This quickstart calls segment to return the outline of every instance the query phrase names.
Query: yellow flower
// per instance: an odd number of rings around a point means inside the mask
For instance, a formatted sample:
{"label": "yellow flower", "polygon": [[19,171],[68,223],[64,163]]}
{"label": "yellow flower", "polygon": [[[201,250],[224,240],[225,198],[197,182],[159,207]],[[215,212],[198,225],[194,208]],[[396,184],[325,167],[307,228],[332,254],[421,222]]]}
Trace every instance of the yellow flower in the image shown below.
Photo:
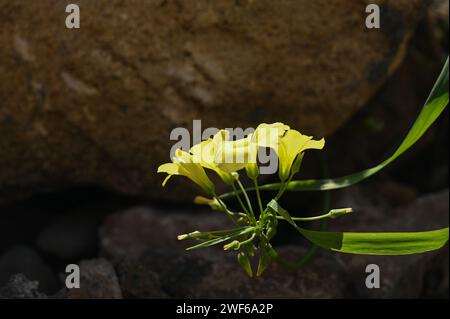
{"label": "yellow flower", "polygon": [[[278,148],[277,152],[279,160],[279,176],[281,181],[284,181],[288,179],[291,173],[291,169],[295,161],[300,161],[304,151],[308,149],[321,149],[324,147],[325,141],[323,138],[320,140],[313,140],[311,136],[306,136],[295,130],[287,130],[284,135],[279,138]],[[298,165],[300,163],[295,163]]]}
{"label": "yellow flower", "polygon": [[245,168],[247,175],[250,179],[254,180],[258,177],[259,173],[259,171],[257,159],[258,145],[254,143],[251,143],[250,146],[249,154],[250,160],[245,166]]}
{"label": "yellow flower", "polygon": [[213,193],[214,185],[205,173],[204,168],[210,169],[216,172],[225,183],[233,185],[237,171],[245,168],[248,176],[253,180],[258,176],[257,155],[259,147],[269,147],[275,150],[279,163],[279,176],[282,182],[298,171],[304,151],[308,149],[323,149],[325,140],[313,140],[311,136],[306,136],[282,123],[278,122],[270,124],[263,123],[258,126],[254,133],[242,139],[234,141],[229,140],[229,131],[221,130],[211,138],[192,147],[189,153],[177,150],[172,163],[163,164],[158,168],[158,172],[164,172],[169,174],[163,183],[163,187],[172,175],[183,175],[192,180],[208,193]]}
{"label": "yellow flower", "polygon": [[216,154],[221,146],[229,137],[229,132],[225,130],[222,130],[217,133],[213,137],[198,144],[193,146],[190,151],[192,155],[194,162],[199,164],[204,167],[212,170],[216,172],[225,183],[230,185],[233,183],[234,179],[230,172],[224,170],[216,164],[215,160]]}
{"label": "yellow flower", "polygon": [[270,147],[276,150],[278,146],[279,140],[290,128],[289,126],[284,124],[280,122],[269,124],[263,123],[258,126],[255,131],[252,137],[252,142],[256,144],[261,147]]}
{"label": "yellow flower", "polygon": [[232,184],[235,178],[234,173],[241,169],[243,169],[248,161],[249,153],[248,148],[251,139],[251,135],[246,138],[235,141],[229,140],[229,132],[225,130],[221,130],[211,138],[192,147],[190,151],[192,154],[195,162],[199,163],[204,167],[213,170],[228,184]]}
{"label": "yellow flower", "polygon": [[222,170],[229,173],[233,173],[245,168],[249,163],[256,162],[256,157],[254,158],[251,153],[252,147],[251,143],[251,139],[252,135],[250,134],[245,138],[234,141],[227,140],[223,140],[218,146],[215,156],[214,161],[217,166]]}
{"label": "yellow flower", "polygon": [[259,170],[257,165],[257,161],[258,147],[268,147],[272,148],[276,151],[278,147],[279,139],[288,129],[289,131],[289,126],[279,122],[270,124],[262,123],[256,129],[254,133],[251,137],[250,154],[249,156],[250,160],[246,167],[246,171],[249,178],[254,180],[259,174]]}
{"label": "yellow flower", "polygon": [[164,187],[171,176],[175,175],[179,175],[184,176],[190,179],[195,183],[201,187],[204,191],[210,194],[214,192],[214,185],[207,175],[203,167],[199,164],[194,162],[190,153],[184,152],[180,149],[177,149],[173,158],[173,163],[167,163],[159,166],[158,173],[167,173],[168,175],[165,179],[162,184]]}
{"label": "yellow flower", "polygon": [[[264,123],[259,125],[252,137],[252,143],[257,145],[259,147],[269,147],[275,150],[279,159],[279,176],[282,181],[287,180],[292,172],[295,173],[298,169],[304,151],[308,149],[322,149],[325,143],[324,139],[318,140],[313,140],[311,136],[306,136],[295,130],[291,130],[289,126],[279,122],[275,123],[269,124]],[[255,175],[255,166],[251,170],[247,166],[247,172],[250,178]],[[252,156],[256,156],[257,148],[252,148],[251,150]]]}

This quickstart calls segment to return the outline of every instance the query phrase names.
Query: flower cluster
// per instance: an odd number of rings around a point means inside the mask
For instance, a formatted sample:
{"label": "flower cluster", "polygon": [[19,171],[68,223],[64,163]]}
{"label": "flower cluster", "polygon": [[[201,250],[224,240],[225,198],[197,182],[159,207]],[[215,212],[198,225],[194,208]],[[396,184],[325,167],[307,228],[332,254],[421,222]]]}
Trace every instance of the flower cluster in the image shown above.
{"label": "flower cluster", "polygon": [[303,152],[308,149],[323,149],[325,140],[314,140],[309,136],[304,135],[282,123],[275,123],[271,124],[260,124],[253,133],[242,139],[234,141],[229,139],[229,131],[221,130],[211,138],[193,146],[188,153],[178,149],[173,158],[173,162],[164,164],[158,168],[158,172],[167,173],[167,177],[163,183],[163,187],[172,175],[181,175],[190,179],[203,189],[208,194],[214,194],[214,185],[205,172],[205,168],[216,172],[226,184],[232,185],[236,178],[236,173],[240,170],[245,169],[248,176],[252,180],[256,179],[259,173],[257,163],[259,147],[268,147],[274,149],[279,159],[279,179],[284,182],[298,172]]}
{"label": "flower cluster", "polygon": [[[168,173],[163,183],[163,187],[174,174],[188,177],[212,198],[197,196],[193,202],[202,205],[209,205],[212,209],[224,212],[236,228],[204,232],[196,231],[178,236],[178,240],[189,239],[201,240],[200,244],[188,248],[193,249],[215,245],[223,243],[224,250],[232,250],[239,251],[237,259],[249,276],[254,275],[249,258],[255,256],[258,251],[262,252],[258,266],[257,275],[262,274],[274,254],[269,242],[276,232],[277,221],[280,217],[271,208],[271,204],[264,207],[262,203],[257,180],[259,175],[258,154],[261,148],[272,148],[278,156],[278,172],[279,178],[283,185],[287,185],[294,175],[299,172],[304,151],[310,149],[322,149],[325,143],[324,139],[315,140],[310,136],[306,136],[284,124],[279,122],[271,124],[260,124],[253,133],[239,140],[231,140],[228,130],[221,130],[212,137],[194,146],[187,152],[177,149],[173,158],[173,162],[161,165],[158,169],[158,173]],[[233,193],[240,205],[242,211],[233,211],[228,208],[222,198],[216,194],[214,185],[207,173],[208,170],[216,173],[224,183],[232,187]],[[258,201],[259,213],[253,209],[250,199],[239,178],[239,172],[244,169],[249,179],[253,181]],[[277,201],[286,189],[282,187],[275,198]]]}
{"label": "flower cluster", "polygon": [[[352,212],[351,208],[332,209],[318,216],[302,217],[294,217],[279,205],[279,199],[286,190],[293,191],[311,190],[326,191],[348,187],[366,179],[383,169],[418,141],[448,105],[448,57],[445,65],[417,119],[411,129],[395,152],[387,159],[375,166],[355,173],[336,178],[319,180],[300,180],[292,181],[293,176],[299,172],[305,149],[323,149],[325,141],[310,138],[282,123],[262,124],[251,134],[239,140],[232,140],[229,133],[224,130],[220,131],[211,138],[192,147],[189,152],[176,151],[172,163],[163,164],[158,168],[158,172],[167,173],[163,186],[174,175],[181,175],[190,179],[207,193],[208,197],[197,196],[193,202],[202,205],[208,205],[214,210],[225,213],[233,224],[234,228],[204,232],[196,231],[178,236],[178,240],[189,239],[200,241],[197,245],[188,248],[188,250],[222,244],[225,250],[238,251],[237,256],[239,262],[249,276],[253,276],[252,258],[258,257],[257,276],[261,275],[272,259],[290,269],[298,269],[310,260],[318,246],[334,252],[370,255],[405,255],[421,253],[441,249],[449,240],[449,227],[430,231],[414,232],[365,233],[357,232],[327,232],[324,223],[327,219],[340,217]],[[279,220],[287,222],[303,237],[314,244],[302,259],[293,263],[281,258],[269,241],[275,236]],[[276,169],[267,171],[267,167],[259,166],[258,157],[262,148],[268,148],[275,151],[280,183],[258,186],[258,175],[264,173],[276,173]],[[207,170],[214,171],[228,185],[232,188],[231,192],[217,196],[214,185],[207,174]],[[278,190],[277,195],[263,206],[259,190]],[[245,189],[239,178],[239,170],[245,170],[255,187]],[[322,220],[321,230],[312,230],[298,226],[297,222],[308,222]],[[231,197],[235,197],[240,206],[238,210],[228,208],[224,201]],[[259,210],[254,210],[247,191],[255,191]]]}

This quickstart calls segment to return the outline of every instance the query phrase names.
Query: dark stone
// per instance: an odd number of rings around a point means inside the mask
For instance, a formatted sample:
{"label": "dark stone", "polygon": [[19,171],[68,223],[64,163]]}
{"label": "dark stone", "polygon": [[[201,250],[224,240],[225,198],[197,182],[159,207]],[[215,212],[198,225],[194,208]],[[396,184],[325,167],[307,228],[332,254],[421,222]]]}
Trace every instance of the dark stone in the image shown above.
{"label": "dark stone", "polygon": [[98,241],[97,230],[104,214],[93,209],[83,210],[79,210],[60,215],[48,223],[41,231],[38,235],[36,241],[38,248],[45,253],[66,261],[72,261],[96,255],[97,249],[97,245]]}
{"label": "dark stone", "polygon": [[12,276],[2,288],[0,288],[0,299],[43,299],[48,297],[39,291],[39,283],[36,281],[32,281],[28,280],[26,276],[22,274],[17,274]]}
{"label": "dark stone", "polygon": [[169,197],[173,200],[186,200],[187,184],[169,185],[170,192],[163,191],[160,185],[162,177],[154,173],[159,165],[168,159],[169,132],[176,127],[190,127],[193,119],[201,118],[206,127],[253,127],[261,122],[284,121],[310,135],[329,136],[370,100],[377,90],[399,65],[411,36],[429,0],[397,0],[383,1],[383,27],[379,30],[367,30],[364,25],[364,10],[368,1],[290,0],[275,2],[271,0],[221,1],[197,0],[194,6],[185,1],[142,1],[138,7],[128,2],[78,0],[83,9],[83,32],[68,34],[61,21],[64,4],[55,5],[53,1],[34,1],[25,5],[19,1],[1,1],[0,6],[0,19],[4,22],[0,44],[2,110],[0,121],[13,124],[0,126],[2,156],[0,160],[0,179],[1,199],[23,196],[33,192],[79,184],[93,184],[126,193],[145,195],[154,198]]}
{"label": "dark stone", "polygon": [[122,294],[115,271],[111,263],[104,259],[94,259],[92,260],[85,260],[80,263],[80,288],[64,289],[54,297],[68,299],[122,299]]}
{"label": "dark stone", "polygon": [[191,213],[175,209],[165,208],[164,209],[148,206],[138,206],[122,211],[118,212],[107,217],[100,229],[100,247],[102,254],[113,259],[122,256],[138,255],[149,249],[158,249],[162,248],[176,250],[180,251],[187,247],[187,243],[178,241],[177,235],[191,232],[195,230],[216,230],[228,226],[229,222],[225,216],[221,213],[208,211],[207,213],[199,206],[199,210]]}
{"label": "dark stone", "polygon": [[[445,280],[448,276],[448,248],[429,253],[405,256],[372,256],[341,254],[320,250],[313,260],[298,271],[291,272],[273,262],[261,278],[249,278],[239,265],[234,252],[224,252],[220,246],[192,251],[184,251],[192,242],[177,242],[175,238],[177,234],[198,230],[218,229],[227,227],[227,220],[216,212],[190,214],[189,212],[161,210],[156,207],[141,206],[114,214],[107,219],[101,229],[101,244],[103,253],[114,261],[124,297],[133,298],[347,298],[413,298],[437,295],[442,296],[449,289]],[[448,190],[419,197],[405,205],[400,205],[413,194],[401,187],[396,192],[406,195],[392,207],[393,201],[387,198],[380,192],[374,192],[378,185],[354,187],[336,192],[333,207],[352,207],[355,212],[329,222],[329,230],[378,232],[399,231],[423,231],[445,227],[448,223]],[[367,265],[372,263],[379,265],[381,272],[381,289],[368,289],[365,284]],[[299,246],[281,245],[278,250],[279,254],[289,259],[299,258],[307,254],[303,241],[299,241]],[[291,243],[298,239],[297,235],[291,238]]]}
{"label": "dark stone", "polygon": [[[311,262],[311,267],[307,266],[297,272],[292,273],[276,265],[271,266],[262,278],[250,279],[240,267],[236,259],[236,253],[225,252],[219,247],[186,252],[184,248],[190,246],[190,242],[176,242],[176,235],[196,230],[209,230],[227,227],[228,219],[216,212],[205,213],[201,211],[193,214],[165,210],[161,211],[154,207],[141,206],[114,214],[107,219],[101,229],[101,246],[105,255],[114,260],[124,296],[131,298],[265,298],[273,297],[282,298],[306,298],[310,297],[339,298],[344,296],[346,287],[348,281],[344,280],[346,273],[335,257],[324,254]],[[306,253],[303,247],[280,247],[280,254],[299,257]],[[325,281],[321,280],[325,275],[329,279]]]}
{"label": "dark stone", "polygon": [[11,276],[18,273],[22,273],[31,280],[39,282],[40,289],[44,292],[48,294],[54,293],[58,288],[59,285],[55,274],[49,266],[33,248],[26,246],[14,246],[4,253],[0,258],[0,286],[6,283]]}
{"label": "dark stone", "polygon": [[[309,266],[294,272],[289,271],[275,264],[271,265],[264,275],[259,278],[249,278],[239,265],[235,253],[224,253],[220,248],[214,247],[209,253],[204,255],[169,251],[146,251],[138,257],[126,258],[118,265],[118,273],[125,296],[137,298],[344,298],[346,289],[347,275],[344,269],[333,256],[321,255],[314,259]],[[304,248],[283,247],[278,252],[289,257],[300,257],[306,252]]]}

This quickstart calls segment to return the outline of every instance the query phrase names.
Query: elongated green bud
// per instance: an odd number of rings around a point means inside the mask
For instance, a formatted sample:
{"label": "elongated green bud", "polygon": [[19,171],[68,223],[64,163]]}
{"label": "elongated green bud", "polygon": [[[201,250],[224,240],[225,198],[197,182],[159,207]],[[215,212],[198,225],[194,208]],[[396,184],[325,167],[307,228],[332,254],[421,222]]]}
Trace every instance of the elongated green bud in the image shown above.
{"label": "elongated green bud", "polygon": [[179,240],[183,240],[189,238],[194,238],[201,234],[199,231],[195,231],[187,234],[178,235],[177,238]]}
{"label": "elongated green bud", "polygon": [[239,264],[240,264],[245,271],[249,277],[253,277],[253,273],[250,261],[247,255],[242,252],[240,252],[237,256]]}
{"label": "elongated green bud", "polygon": [[269,264],[271,260],[271,256],[270,255],[267,251],[263,253],[259,260],[257,272],[257,277],[261,276]]}
{"label": "elongated green bud", "polygon": [[201,196],[196,196],[194,199],[194,203],[198,205],[209,205],[213,210],[217,210],[221,209],[221,207],[219,203],[216,199],[212,199]]}
{"label": "elongated green bud", "polygon": [[236,240],[235,240],[230,243],[223,246],[224,248],[224,250],[228,250],[232,249],[237,250],[240,248],[240,242]]}
{"label": "elongated green bud", "polygon": [[330,218],[336,218],[349,213],[353,212],[352,208],[343,208],[339,209],[334,209],[330,210]]}
{"label": "elongated green bud", "polygon": [[250,163],[245,166],[245,168],[247,175],[251,180],[255,180],[258,177],[259,173],[259,169],[256,163]]}
{"label": "elongated green bud", "polygon": [[192,233],[178,235],[177,238],[178,240],[182,240],[190,238],[191,239],[209,239],[211,238],[211,234],[207,233],[203,233],[198,231],[193,231],[195,232],[190,232]]}

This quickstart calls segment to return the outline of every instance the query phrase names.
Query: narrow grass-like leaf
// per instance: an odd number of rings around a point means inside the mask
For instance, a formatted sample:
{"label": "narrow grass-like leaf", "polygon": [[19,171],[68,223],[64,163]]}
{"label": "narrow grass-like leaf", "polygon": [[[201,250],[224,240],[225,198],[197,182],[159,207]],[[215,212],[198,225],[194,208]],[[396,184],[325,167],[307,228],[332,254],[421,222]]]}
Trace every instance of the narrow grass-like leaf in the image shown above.
{"label": "narrow grass-like leaf", "polygon": [[296,223],[292,220],[292,218],[288,212],[289,211],[287,211],[281,207],[275,199],[272,199],[268,204],[267,206],[271,209],[276,213],[277,213],[281,216],[289,223],[294,227],[297,228],[297,227]]}
{"label": "narrow grass-like leaf", "polygon": [[[449,98],[448,86],[449,84],[449,61],[447,57],[446,62],[430,94],[416,120],[405,138],[395,152],[387,159],[374,167],[352,174],[337,178],[317,180],[305,180],[291,181],[287,187],[287,191],[319,191],[337,189],[347,187],[355,184],[375,174],[387,166],[417,142],[444,110],[448,104]],[[260,186],[260,190],[277,190],[281,188],[282,183],[274,183]],[[235,195],[232,193],[227,193],[220,196],[220,198],[225,198]]]}
{"label": "narrow grass-like leaf", "polygon": [[315,244],[323,248],[343,253],[374,255],[404,255],[420,253],[436,250],[445,245],[449,237],[449,228],[423,232],[376,233],[362,233],[340,232],[325,232],[308,230],[301,228],[300,231],[306,238]]}
{"label": "narrow grass-like leaf", "polygon": [[268,207],[278,213],[298,231],[302,235],[317,246],[334,251],[353,254],[382,255],[403,255],[427,252],[441,248],[448,241],[449,235],[449,228],[440,229],[435,231],[417,232],[379,233],[363,233],[341,232],[331,232],[307,230],[298,226],[287,211],[280,206],[274,199],[268,205]]}

